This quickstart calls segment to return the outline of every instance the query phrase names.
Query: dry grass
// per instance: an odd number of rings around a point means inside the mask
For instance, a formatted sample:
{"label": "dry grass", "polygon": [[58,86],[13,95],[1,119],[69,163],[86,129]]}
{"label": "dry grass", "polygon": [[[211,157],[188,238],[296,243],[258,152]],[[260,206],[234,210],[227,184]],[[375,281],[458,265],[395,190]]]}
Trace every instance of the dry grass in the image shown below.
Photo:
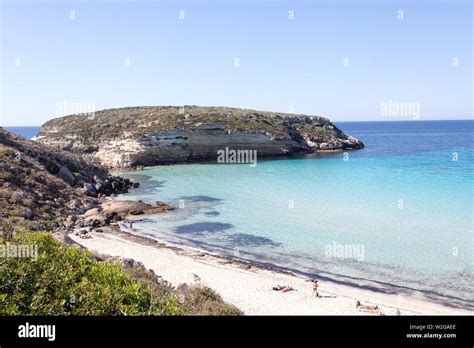
{"label": "dry grass", "polygon": [[[49,137],[62,137],[73,134],[79,135],[83,139],[91,142],[95,140],[120,137],[127,133],[138,136],[144,133],[165,131],[175,128],[194,130],[204,125],[215,124],[223,125],[227,131],[238,130],[272,134],[273,136],[283,138],[288,137],[286,128],[285,119],[301,119],[301,126],[309,119],[308,115],[268,112],[245,109],[217,107],[184,106],[184,110],[177,106],[149,106],[147,107],[133,107],[114,109],[109,109],[96,112],[93,118],[89,115],[72,115],[51,120],[45,123],[39,135],[45,135]],[[331,124],[328,119],[315,116],[310,119],[320,125],[319,130],[324,130],[323,126]]]}

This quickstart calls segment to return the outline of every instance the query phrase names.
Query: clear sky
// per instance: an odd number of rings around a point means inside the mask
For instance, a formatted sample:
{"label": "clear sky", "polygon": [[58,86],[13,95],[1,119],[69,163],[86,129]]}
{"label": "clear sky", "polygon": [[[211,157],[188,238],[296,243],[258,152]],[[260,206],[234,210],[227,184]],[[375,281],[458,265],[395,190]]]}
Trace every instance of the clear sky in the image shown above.
{"label": "clear sky", "polygon": [[399,105],[413,102],[419,109],[419,119],[464,119],[472,117],[473,75],[473,5],[472,1],[228,1],[71,1],[17,1],[1,0],[1,126],[38,125],[59,115],[58,104],[93,105],[96,110],[115,107],[147,105],[180,105],[187,104],[243,107],[263,110],[321,115],[339,121],[418,119],[394,110],[387,114],[382,112],[382,105]]}

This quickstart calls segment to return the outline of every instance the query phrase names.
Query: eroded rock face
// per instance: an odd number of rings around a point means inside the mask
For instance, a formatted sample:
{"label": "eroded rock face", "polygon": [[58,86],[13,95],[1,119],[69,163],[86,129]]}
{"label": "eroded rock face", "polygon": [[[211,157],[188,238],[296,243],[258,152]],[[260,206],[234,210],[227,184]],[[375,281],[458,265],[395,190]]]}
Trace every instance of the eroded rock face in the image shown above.
{"label": "eroded rock face", "polygon": [[44,124],[37,140],[57,148],[81,154],[110,168],[142,166],[195,161],[217,161],[218,151],[227,147],[236,150],[256,150],[259,157],[290,155],[323,151],[347,150],[364,148],[363,143],[354,137],[346,135],[324,117],[265,112],[243,109],[187,106],[183,107],[162,106],[160,107],[142,107],[104,110],[96,113],[93,118],[88,115],[73,115],[49,121]]}
{"label": "eroded rock face", "polygon": [[[110,175],[106,168],[67,151],[61,151],[7,132],[0,128],[0,227],[6,222],[16,226],[24,226],[30,229],[49,229],[61,226],[65,218],[73,214],[82,214],[85,210],[90,209],[98,202],[97,197],[107,196],[125,192],[130,188],[139,185],[125,178]],[[100,183],[100,187],[94,186]]]}
{"label": "eroded rock face", "polygon": [[[9,161],[19,167],[29,167],[31,171],[36,171],[38,176],[42,176],[46,179],[43,173],[49,174],[62,181],[72,188],[77,188],[82,189],[91,196],[118,194],[126,192],[128,188],[135,187],[138,183],[131,183],[129,179],[110,175],[107,169],[101,165],[88,160],[67,151],[58,150],[18,136],[9,133],[0,128],[0,144],[5,151],[1,155],[9,154],[13,158]],[[7,156],[1,163],[5,166]]]}

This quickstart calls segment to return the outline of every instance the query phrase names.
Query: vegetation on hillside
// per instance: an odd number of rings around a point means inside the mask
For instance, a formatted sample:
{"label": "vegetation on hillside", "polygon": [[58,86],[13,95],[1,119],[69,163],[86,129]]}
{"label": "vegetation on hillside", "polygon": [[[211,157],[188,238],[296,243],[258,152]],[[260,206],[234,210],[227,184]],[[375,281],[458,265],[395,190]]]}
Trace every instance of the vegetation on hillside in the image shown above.
{"label": "vegetation on hillside", "polygon": [[[32,230],[45,229],[49,230],[56,227],[61,217],[66,215],[75,208],[75,199],[79,201],[79,195],[67,184],[62,180],[50,174],[45,170],[31,163],[28,157],[10,147],[0,144],[0,217],[1,223],[9,223],[15,226],[23,226]],[[89,200],[87,197],[81,198],[84,203]]]}

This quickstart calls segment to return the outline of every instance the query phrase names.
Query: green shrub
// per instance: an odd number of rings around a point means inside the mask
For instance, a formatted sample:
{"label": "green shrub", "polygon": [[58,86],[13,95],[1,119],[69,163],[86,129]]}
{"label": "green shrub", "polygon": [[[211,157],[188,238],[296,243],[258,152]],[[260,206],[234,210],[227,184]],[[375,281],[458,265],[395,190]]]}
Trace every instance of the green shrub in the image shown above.
{"label": "green shrub", "polygon": [[208,287],[202,286],[192,286],[183,290],[184,300],[182,301],[186,312],[195,315],[242,315],[242,312],[235,306],[225,303],[217,292]]}
{"label": "green shrub", "polygon": [[177,297],[172,294],[166,297],[157,297],[153,288],[128,276],[118,264],[99,262],[90,258],[90,253],[84,250],[60,245],[52,236],[46,233],[28,233],[19,230],[12,244],[37,245],[38,255],[35,261],[31,258],[0,258],[0,315],[176,315],[182,313]]}
{"label": "green shrub", "polygon": [[62,245],[47,232],[27,232],[23,229],[13,230],[14,222],[3,222],[0,238],[0,247],[11,245],[23,245],[36,246],[38,253],[36,258],[12,258],[0,257],[0,315],[242,315],[241,311],[232,305],[225,303],[217,293],[210,288],[198,286],[188,287],[181,291],[159,281],[155,274],[141,265],[136,265],[123,269],[119,263],[102,262],[92,257],[91,253],[83,249]]}

